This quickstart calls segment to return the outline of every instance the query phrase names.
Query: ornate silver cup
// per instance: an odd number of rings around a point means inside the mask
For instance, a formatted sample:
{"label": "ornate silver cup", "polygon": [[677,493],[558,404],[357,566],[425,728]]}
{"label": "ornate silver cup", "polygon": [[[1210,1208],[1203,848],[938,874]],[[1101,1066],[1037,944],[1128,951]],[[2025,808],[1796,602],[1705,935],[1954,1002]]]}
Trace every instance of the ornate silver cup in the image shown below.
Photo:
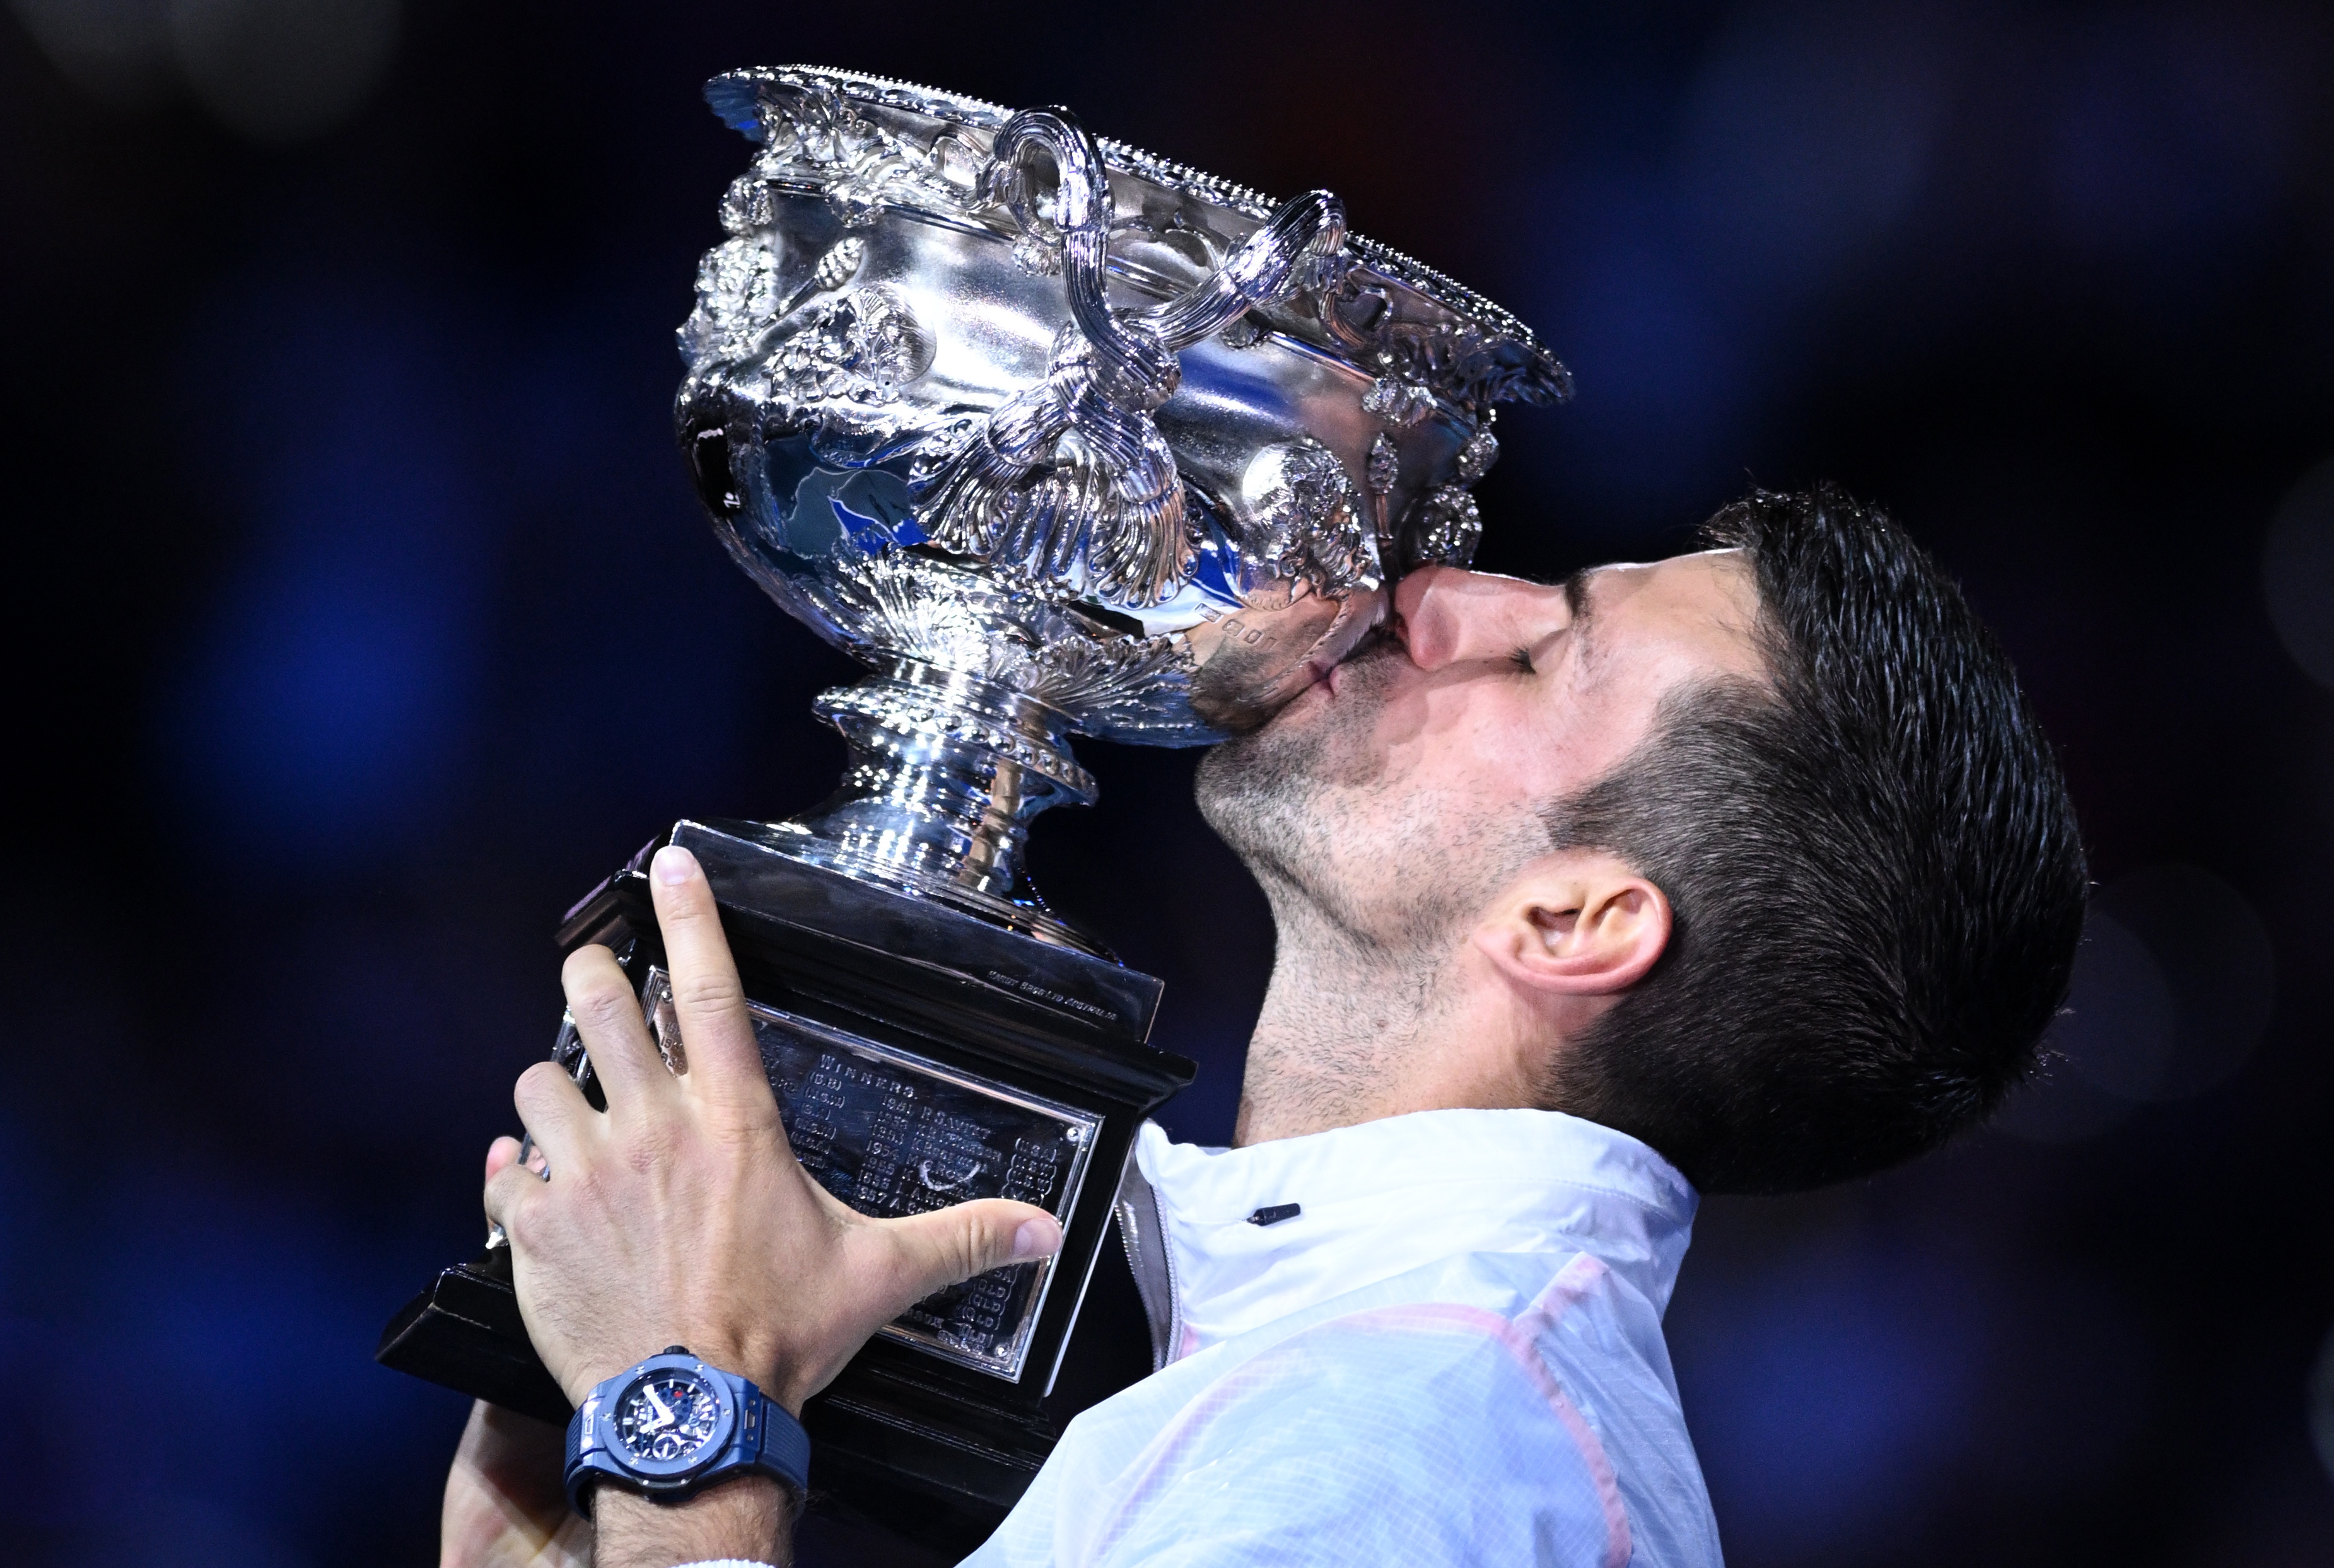
{"label": "ornate silver cup", "polygon": [[873,671],[817,701],[853,748],[841,791],[772,841],[794,857],[939,901],[1047,941],[1101,950],[1043,906],[1022,871],[1027,824],[1048,804],[1095,797],[1069,735],[1167,746],[1205,745],[1259,725],[1343,657],[1384,613],[1388,582],[1417,563],[1469,560],[1480,526],[1469,488],[1494,458],[1493,405],[1567,397],[1568,376],[1513,316],[1435,272],[1347,232],[1337,198],[1318,190],[1277,207],[1252,192],[1090,135],[1063,109],[1020,111],[870,77],[794,67],[730,73],[709,84],[711,105],[760,149],[721,203],[728,239],[703,258],[676,418],[702,497],[734,558],[782,607]]}

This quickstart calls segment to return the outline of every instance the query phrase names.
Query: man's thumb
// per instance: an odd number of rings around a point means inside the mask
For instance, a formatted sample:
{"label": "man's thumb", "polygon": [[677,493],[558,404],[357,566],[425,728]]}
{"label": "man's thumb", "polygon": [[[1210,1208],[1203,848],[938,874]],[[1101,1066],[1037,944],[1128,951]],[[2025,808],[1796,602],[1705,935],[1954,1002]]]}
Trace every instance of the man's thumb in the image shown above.
{"label": "man's thumb", "polygon": [[900,1310],[940,1289],[1004,1265],[1037,1260],[1057,1252],[1063,1240],[1060,1227],[1049,1213],[1032,1205],[1002,1199],[979,1199],[919,1215],[878,1222],[875,1228],[885,1234],[892,1255],[893,1293]]}

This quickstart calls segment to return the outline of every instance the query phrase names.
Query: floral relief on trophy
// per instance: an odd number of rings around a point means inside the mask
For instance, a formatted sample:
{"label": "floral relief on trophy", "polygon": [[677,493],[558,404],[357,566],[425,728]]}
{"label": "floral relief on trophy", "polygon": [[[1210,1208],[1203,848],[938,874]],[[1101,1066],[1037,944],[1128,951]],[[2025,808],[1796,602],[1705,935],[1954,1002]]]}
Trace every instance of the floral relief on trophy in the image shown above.
{"label": "floral relief on trophy", "polygon": [[1384,375],[1375,380],[1362,399],[1362,409],[1398,430],[1414,427],[1437,411],[1437,400],[1432,391],[1422,382]]}
{"label": "floral relief on trophy", "polygon": [[899,134],[856,109],[834,83],[811,73],[790,72],[776,73],[754,100],[762,144],[754,172],[761,180],[782,183],[806,178],[815,182],[845,224],[857,227],[873,223],[888,205],[924,202],[970,207],[986,156],[960,136],[945,130],[927,143]]}
{"label": "floral relief on trophy", "polygon": [[1243,522],[1238,544],[1239,598],[1252,609],[1280,610],[1298,595],[1311,592],[1336,598],[1378,586],[1381,576],[1374,529],[1366,525],[1366,506],[1337,457],[1316,439],[1302,438],[1261,447],[1249,464],[1239,488],[1237,510]]}
{"label": "floral relief on trophy", "polygon": [[817,306],[805,316],[798,327],[777,343],[767,359],[770,407],[781,420],[804,424],[815,418],[838,422],[848,429],[879,428],[888,406],[897,402],[901,389],[919,377],[931,361],[931,343],[905,305],[880,285],[852,293]]}
{"label": "floral relief on trophy", "polygon": [[1488,424],[1476,431],[1458,456],[1451,483],[1435,487],[1422,499],[1408,527],[1404,566],[1411,569],[1437,564],[1464,567],[1471,562],[1480,540],[1481,524],[1479,508],[1470,490],[1497,457],[1500,444]]}

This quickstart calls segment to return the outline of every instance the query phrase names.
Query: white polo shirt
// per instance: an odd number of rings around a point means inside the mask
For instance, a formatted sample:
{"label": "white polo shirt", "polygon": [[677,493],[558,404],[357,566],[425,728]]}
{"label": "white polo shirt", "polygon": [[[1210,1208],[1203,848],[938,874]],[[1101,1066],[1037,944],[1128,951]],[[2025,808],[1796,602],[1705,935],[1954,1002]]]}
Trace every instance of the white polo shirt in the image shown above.
{"label": "white polo shirt", "polygon": [[1019,1505],[968,1563],[988,1568],[1219,1568],[1288,1564],[1718,1568],[1716,1525],[1683,1421],[1660,1323],[1689,1239],[1697,1195],[1675,1169],[1635,1139],[1558,1112],[1441,1110],[1228,1151],[1171,1143],[1154,1125],[1143,1128],[1120,1215],[1153,1322],[1159,1371],[1077,1417]]}

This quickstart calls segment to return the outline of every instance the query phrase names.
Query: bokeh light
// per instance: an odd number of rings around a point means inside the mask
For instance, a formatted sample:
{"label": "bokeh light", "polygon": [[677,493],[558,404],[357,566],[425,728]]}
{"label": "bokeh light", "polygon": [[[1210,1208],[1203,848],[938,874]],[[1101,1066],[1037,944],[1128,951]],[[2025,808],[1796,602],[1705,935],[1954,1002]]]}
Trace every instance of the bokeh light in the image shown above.
{"label": "bokeh light", "polygon": [[227,126],[258,141],[303,139],[339,124],[356,110],[379,82],[394,51],[399,22],[399,0],[170,0],[171,35],[186,81],[197,98]]}
{"label": "bokeh light", "polygon": [[2147,1101],[2181,1100],[2217,1086],[2238,1071],[2255,1047],[2274,1010],[2274,960],[2267,933],[2243,897],[2215,875],[2191,864],[2146,868],[2117,880],[2092,901],[2065,1012],[2046,1037],[2043,1073],[2009,1107],[1998,1123],[2004,1130],[2042,1141],[2059,1141],[2105,1131]]}
{"label": "bokeh light", "polygon": [[11,0],[16,14],[58,70],[87,91],[113,105],[138,109],[182,87],[227,127],[258,142],[289,142],[317,135],[347,120],[379,85],[393,55],[400,24],[400,0]]}
{"label": "bokeh light", "polygon": [[2272,519],[2263,545],[2262,565],[2263,592],[2277,637],[2296,663],[2320,684],[2334,688],[2334,461],[2328,461],[2303,477],[2284,498]]}
{"label": "bokeh light", "polygon": [[2046,1037],[2044,1060],[2037,1082],[2019,1092],[1996,1123],[2006,1130],[2042,1141],[2059,1141],[2102,1132],[2128,1116],[2159,1080],[2176,1048],[2175,1005],[2170,989],[2146,945],[2114,918],[2095,907],[2087,923],[2065,1011]]}
{"label": "bokeh light", "polygon": [[1730,1548],[1760,1559],[1798,1559],[1886,1542],[1905,1509],[1925,1500],[1927,1476],[1972,1445],[1982,1419],[1978,1402],[1988,1325],[1982,1304],[1966,1301],[1936,1260],[1876,1248],[1849,1252],[1821,1244],[1782,1252],[1733,1298],[1724,1323],[1679,1343],[1704,1367],[1694,1410],[1697,1448],[1712,1487],[1730,1505],[1721,1515]]}
{"label": "bokeh light", "polygon": [[2334,1331],[2330,1331],[2311,1370],[2307,1390],[2307,1410],[2312,1441],[2330,1479],[2334,1479]]}
{"label": "bokeh light", "polygon": [[[251,345],[223,385],[217,354],[190,355],[181,406],[228,503],[253,519],[251,536],[178,668],[161,717],[161,738],[192,832],[245,867],[371,863],[404,852],[450,808],[479,688],[484,583],[492,541],[478,476],[470,472],[457,389],[468,380],[464,360],[426,303],[410,298],[340,296],[281,284],[239,292],[208,330]],[[342,368],[319,379],[314,367],[333,361]]]}
{"label": "bokeh light", "polygon": [[12,10],[53,66],[78,87],[107,103],[124,108],[140,107],[168,91],[174,75],[168,0],[12,0]]}
{"label": "bokeh light", "polygon": [[2134,1098],[2160,1101],[2183,1099],[2215,1087],[2237,1072],[2252,1054],[2275,1010],[2274,955],[2266,931],[2247,900],[2223,880],[2195,865],[2168,864],[2142,869],[2111,882],[2096,901],[2098,911],[2144,943],[2156,966],[2170,1005],[2170,1049],[2156,1060],[2153,1043],[2137,1053],[2107,1052],[2089,1068],[2073,1053],[2078,1067],[2114,1092]]}

